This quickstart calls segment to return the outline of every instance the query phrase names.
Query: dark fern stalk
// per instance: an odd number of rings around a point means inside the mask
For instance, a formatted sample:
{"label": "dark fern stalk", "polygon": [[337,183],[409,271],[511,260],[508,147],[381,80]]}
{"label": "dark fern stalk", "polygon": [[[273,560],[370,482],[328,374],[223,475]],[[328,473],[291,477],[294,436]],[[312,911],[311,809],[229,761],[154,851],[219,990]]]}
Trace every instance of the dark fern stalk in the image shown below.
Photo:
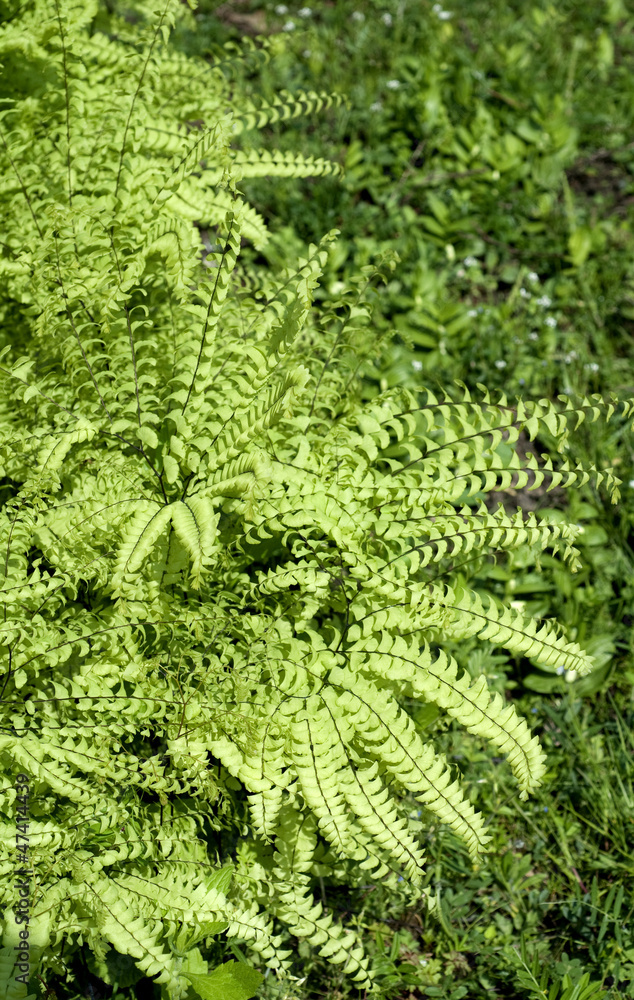
{"label": "dark fern stalk", "polygon": [[[520,432],[549,433],[561,443],[580,420],[632,413],[632,403],[595,397],[559,403],[491,400],[484,386],[475,400],[462,385],[442,398],[395,389],[364,402],[360,375],[378,350],[362,281],[317,312],[312,303],[334,232],[282,274],[242,272],[239,255],[243,237],[260,246],[268,236],[263,222],[239,194],[239,175],[308,176],[336,169],[325,161],[241,151],[231,145],[242,129],[330,107],[339,100],[322,94],[284,95],[271,107],[240,102],[225,116],[226,82],[215,66],[186,58],[169,47],[169,29],[186,10],[174,0],[154,14],[154,3],[137,0],[135,26],[91,3],[69,4],[36,0],[0,26],[3,243],[0,342],[0,527],[2,699],[0,709],[3,844],[15,843],[15,773],[26,774],[31,788],[30,859],[35,873],[30,921],[32,971],[61,974],[81,935],[101,980],[126,988],[142,975],[156,978],[165,1000],[182,1000],[191,984],[204,997],[214,988],[207,957],[218,933],[243,942],[252,962],[278,970],[291,967],[290,935],[301,937],[365,988],[374,978],[360,943],[313,896],[314,885],[328,872],[395,883],[405,876],[412,898],[426,898],[423,853],[404,806],[408,795],[452,827],[476,857],[488,844],[485,826],[442,757],[424,740],[403,704],[412,699],[436,705],[507,757],[524,799],[541,780],[545,755],[514,707],[460,671],[441,640],[476,635],[549,667],[589,671],[591,660],[550,622],[539,623],[474,592],[455,561],[526,544],[556,549],[574,566],[576,527],[486,509],[483,497],[493,489],[579,484],[592,476],[619,497],[613,473],[508,455]],[[9,900],[3,915],[0,982],[9,1000],[21,996],[15,977],[16,913]],[[213,268],[202,264],[200,227],[216,230]],[[1,860],[0,878],[7,897],[13,861]]]}

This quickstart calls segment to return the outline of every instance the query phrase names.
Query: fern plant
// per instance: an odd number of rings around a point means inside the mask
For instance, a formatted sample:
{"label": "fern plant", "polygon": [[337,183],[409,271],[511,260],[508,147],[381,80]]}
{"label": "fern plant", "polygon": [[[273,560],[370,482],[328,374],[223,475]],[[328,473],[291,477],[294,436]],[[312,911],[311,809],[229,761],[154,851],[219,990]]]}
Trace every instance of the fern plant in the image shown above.
{"label": "fern plant", "polygon": [[[574,566],[576,528],[488,509],[483,498],[493,489],[580,484],[593,475],[619,498],[613,472],[521,458],[511,449],[520,432],[549,434],[561,444],[580,420],[631,414],[632,402],[597,398],[535,402],[471,396],[461,384],[443,396],[394,390],[366,400],[361,376],[380,348],[372,326],[370,287],[397,264],[382,260],[318,312],[312,303],[335,231],[279,275],[243,270],[239,258],[242,237],[261,246],[267,229],[238,191],[240,174],[268,172],[297,177],[336,169],[322,161],[258,155],[231,147],[239,130],[333,105],[335,98],[310,94],[255,108],[230,92],[220,64],[187,59],[169,46],[169,30],[183,10],[171,0],[158,12],[138,0],[134,25],[93,3],[34,0],[7,15],[0,33],[4,105],[0,115],[4,218],[0,342],[0,523],[3,621],[0,749],[3,799],[0,835],[8,853],[0,863],[4,897],[0,982],[11,1000],[34,988],[34,975],[65,977],[72,954],[86,944],[94,972],[120,990],[144,975],[155,979],[165,1000],[217,996],[233,970],[208,971],[215,934],[243,943],[253,964],[286,971],[291,967],[290,935],[302,939],[367,989],[374,979],[360,941],[314,899],[317,878],[404,880],[412,899],[426,899],[423,852],[408,818],[412,798],[461,836],[474,858],[487,847],[485,822],[403,706],[409,698],[434,705],[506,756],[525,799],[544,773],[544,754],[515,708],[460,671],[442,640],[477,635],[545,666],[588,672],[592,661],[552,623],[531,620],[469,587],[479,559],[521,544],[553,548]],[[24,831],[17,856],[32,875],[28,910],[13,897],[16,833]],[[23,927],[29,938],[28,971],[15,978]],[[21,819],[26,787],[29,827]],[[205,256],[203,232],[215,231]]]}

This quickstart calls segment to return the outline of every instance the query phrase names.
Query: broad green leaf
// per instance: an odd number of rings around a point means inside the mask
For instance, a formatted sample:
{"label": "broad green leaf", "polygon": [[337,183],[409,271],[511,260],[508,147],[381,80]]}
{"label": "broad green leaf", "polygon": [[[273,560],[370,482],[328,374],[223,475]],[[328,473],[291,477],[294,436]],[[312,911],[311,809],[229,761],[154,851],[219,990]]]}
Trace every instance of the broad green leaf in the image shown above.
{"label": "broad green leaf", "polygon": [[182,973],[192,984],[194,991],[204,1000],[251,1000],[264,978],[262,974],[244,963],[230,961],[216,968],[209,975],[201,975],[190,973]]}
{"label": "broad green leaf", "polygon": [[587,227],[579,227],[570,234],[568,241],[569,254],[573,264],[577,267],[583,266],[591,251],[592,247],[592,231]]}

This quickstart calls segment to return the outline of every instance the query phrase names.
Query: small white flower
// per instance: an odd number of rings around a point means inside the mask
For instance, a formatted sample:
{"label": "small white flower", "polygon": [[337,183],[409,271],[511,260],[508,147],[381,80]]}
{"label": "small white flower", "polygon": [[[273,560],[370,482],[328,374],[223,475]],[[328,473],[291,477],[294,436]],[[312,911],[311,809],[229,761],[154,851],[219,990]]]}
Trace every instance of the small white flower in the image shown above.
{"label": "small white flower", "polygon": [[291,31],[295,29],[295,24],[294,22],[289,20],[289,21],[285,22],[285,23],[282,28],[283,31]]}
{"label": "small white flower", "polygon": [[552,305],[552,300],[546,294],[536,300],[538,305],[547,308]]}
{"label": "small white flower", "polygon": [[544,321],[546,326],[553,329],[557,326],[557,321],[555,317],[549,316]]}
{"label": "small white flower", "polygon": [[527,280],[531,282],[532,283],[536,283],[539,281],[539,277],[537,273],[532,271],[527,274]]}
{"label": "small white flower", "polygon": [[381,15],[381,19],[386,26],[390,27],[393,23],[392,15],[387,12]]}
{"label": "small white flower", "polygon": [[351,19],[357,22],[362,22],[365,20],[365,16],[362,12],[358,11],[354,11],[351,16]]}
{"label": "small white flower", "polygon": [[565,676],[565,681],[571,683],[576,679],[577,675],[577,671],[573,669],[566,671]]}
{"label": "small white flower", "polygon": [[374,112],[379,112],[382,108],[383,107],[382,102],[378,101],[376,102],[375,102],[370,106],[370,110]]}
{"label": "small white flower", "polygon": [[275,8],[275,13],[281,16],[287,13],[288,13],[288,9],[287,5],[283,4],[278,4]]}
{"label": "small white flower", "polygon": [[465,276],[465,272],[463,268],[459,268],[456,272],[456,277],[461,278]]}
{"label": "small white flower", "polygon": [[528,339],[532,341],[537,341],[539,338],[538,332],[533,331],[528,334]]}
{"label": "small white flower", "polygon": [[394,79],[392,80],[387,81],[386,86],[389,89],[395,90],[399,88],[401,84],[399,80]]}
{"label": "small white flower", "polygon": [[424,967],[427,966],[428,962],[426,959],[422,958],[419,959],[419,964]]}
{"label": "small white flower", "polygon": [[302,7],[298,12],[298,16],[303,18],[307,18],[311,17],[312,13],[312,9],[308,7]]}
{"label": "small white flower", "polygon": [[479,314],[478,313],[477,309],[472,309],[468,310],[467,315],[472,318],[477,316]]}
{"label": "small white flower", "polygon": [[585,369],[595,373],[599,371],[599,367],[598,363],[591,363],[583,365]]}
{"label": "small white flower", "polygon": [[423,366],[422,362],[418,360],[413,360],[412,363],[412,368],[417,371],[418,371],[422,370]]}
{"label": "small white flower", "polygon": [[629,487],[634,489],[634,479],[633,479],[629,481],[628,484]]}
{"label": "small white flower", "polygon": [[522,287],[519,293],[521,297],[527,299],[531,298],[531,294],[526,289]]}
{"label": "small white flower", "polygon": [[501,359],[500,360],[496,360],[495,363],[496,368],[501,369],[505,368],[507,366],[507,362],[505,360]]}
{"label": "small white flower", "polygon": [[476,258],[472,256],[467,256],[463,261],[464,266],[468,268],[475,266],[479,263]]}
{"label": "small white flower", "polygon": [[566,668],[563,666],[559,666],[556,671],[557,675],[559,676],[563,676],[566,672]]}
{"label": "small white flower", "polygon": [[453,15],[452,13],[444,10],[440,4],[437,3],[433,5],[432,10],[440,20],[449,20]]}
{"label": "small white flower", "polygon": [[306,49],[302,51],[302,56],[307,59],[310,58],[311,54],[311,50],[310,49]]}

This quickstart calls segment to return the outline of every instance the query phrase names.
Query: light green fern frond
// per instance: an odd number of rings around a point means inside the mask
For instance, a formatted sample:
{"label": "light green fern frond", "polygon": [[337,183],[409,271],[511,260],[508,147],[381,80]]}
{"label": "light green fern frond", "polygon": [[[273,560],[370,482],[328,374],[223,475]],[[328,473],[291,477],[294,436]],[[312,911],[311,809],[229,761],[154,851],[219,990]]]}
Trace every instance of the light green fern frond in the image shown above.
{"label": "light green fern frond", "polygon": [[[618,480],[612,469],[579,467],[565,457],[566,437],[585,420],[632,418],[634,402],[614,397],[528,401],[471,393],[460,382],[443,394],[394,388],[367,400],[362,377],[382,342],[373,322],[371,283],[388,277],[397,261],[386,258],[339,293],[320,286],[336,230],[280,272],[245,266],[241,239],[266,240],[266,227],[239,190],[240,176],[304,177],[337,171],[323,160],[235,149],[234,140],[247,129],[341,107],[339,96],[282,93],[270,104],[249,102],[232,83],[232,48],[190,61],[169,43],[169,28],[186,9],[175,0],[130,0],[139,23],[89,4],[35,0],[0,26],[4,108],[0,113],[0,196],[5,224],[0,265],[0,605],[1,843],[15,837],[15,768],[30,783],[43,813],[33,823],[33,929],[42,971],[85,941],[105,975],[111,949],[161,984],[164,1000],[184,999],[216,932],[244,943],[253,963],[292,969],[291,935],[299,937],[366,989],[375,978],[358,942],[316,900],[317,879],[331,875],[355,883],[369,874],[415,899],[430,898],[414,803],[454,830],[474,857],[487,847],[486,825],[434,743],[433,728],[423,738],[410,705],[429,703],[507,758],[524,799],[544,777],[544,754],[516,708],[459,668],[442,644],[471,636],[504,647],[549,669],[590,670],[592,660],[553,623],[534,620],[487,594],[473,568],[491,553],[551,551],[576,568],[575,528],[487,504],[491,490],[577,487],[591,480],[618,499]],[[523,455],[514,447],[524,432],[550,455]],[[2,917],[3,949],[15,945],[11,910]],[[251,46],[252,63],[272,49],[263,40]],[[0,951],[0,984],[9,963]]]}

